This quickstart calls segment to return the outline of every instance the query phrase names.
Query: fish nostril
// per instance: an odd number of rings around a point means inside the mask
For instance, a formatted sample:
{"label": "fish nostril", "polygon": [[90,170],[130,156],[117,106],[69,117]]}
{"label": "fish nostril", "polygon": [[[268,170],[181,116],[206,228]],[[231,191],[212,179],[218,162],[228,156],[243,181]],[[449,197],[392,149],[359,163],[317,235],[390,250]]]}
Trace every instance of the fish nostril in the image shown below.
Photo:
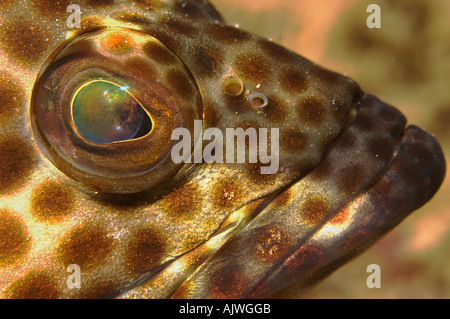
{"label": "fish nostril", "polygon": [[244,89],[243,83],[241,79],[231,76],[224,81],[223,85],[223,89],[226,94],[233,97],[237,97],[237,96],[241,95]]}
{"label": "fish nostril", "polygon": [[247,97],[247,99],[252,109],[257,112],[263,112],[266,107],[267,106],[269,101],[266,95],[262,93],[258,92],[251,92]]}

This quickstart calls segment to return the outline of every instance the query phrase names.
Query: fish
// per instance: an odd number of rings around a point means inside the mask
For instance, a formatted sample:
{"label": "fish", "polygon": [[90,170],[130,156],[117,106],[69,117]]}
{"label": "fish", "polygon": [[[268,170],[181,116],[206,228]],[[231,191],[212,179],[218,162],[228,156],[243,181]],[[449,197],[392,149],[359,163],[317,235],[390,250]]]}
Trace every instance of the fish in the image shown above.
{"label": "fish", "polygon": [[0,278],[1,298],[267,298],[294,283],[304,291],[368,247],[433,197],[445,176],[445,159],[436,138],[414,125],[408,125],[403,113],[362,89],[355,80],[325,68],[268,39],[227,24],[211,3],[198,0],[80,1],[74,6],[68,1],[29,0],[18,5],[9,1],[1,2],[0,53],[3,61],[0,73],[0,130]]}

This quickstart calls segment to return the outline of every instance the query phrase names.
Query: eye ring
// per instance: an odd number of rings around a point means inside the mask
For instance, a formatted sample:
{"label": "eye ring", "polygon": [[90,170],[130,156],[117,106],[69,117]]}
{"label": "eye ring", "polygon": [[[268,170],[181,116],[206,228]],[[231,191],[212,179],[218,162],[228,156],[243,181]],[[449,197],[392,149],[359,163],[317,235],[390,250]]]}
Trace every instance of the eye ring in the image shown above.
{"label": "eye ring", "polygon": [[[171,132],[180,126],[194,132],[194,120],[203,120],[202,100],[196,83],[190,72],[183,62],[157,39],[143,32],[124,28],[103,28],[81,34],[66,43],[49,58],[40,71],[32,93],[30,112],[33,132],[44,155],[61,171],[88,189],[101,193],[126,194],[141,192],[152,188],[174,176],[184,163],[173,163],[170,157],[171,149],[177,141],[171,141]],[[108,83],[117,87],[127,87],[127,92],[142,108],[153,123],[150,131],[137,138],[124,139],[107,143],[97,143],[82,136],[73,115],[73,104],[77,94],[91,83],[97,82]],[[104,52],[108,48],[114,48],[118,46],[104,45],[107,41],[123,38],[116,36],[125,33],[127,39],[132,39],[133,47],[127,50],[128,58],[124,57],[124,52]],[[170,64],[162,65],[145,54],[142,46],[155,45],[170,58]],[[175,90],[167,74],[178,74],[184,86],[184,90]],[[192,147],[199,141],[192,141]]]}

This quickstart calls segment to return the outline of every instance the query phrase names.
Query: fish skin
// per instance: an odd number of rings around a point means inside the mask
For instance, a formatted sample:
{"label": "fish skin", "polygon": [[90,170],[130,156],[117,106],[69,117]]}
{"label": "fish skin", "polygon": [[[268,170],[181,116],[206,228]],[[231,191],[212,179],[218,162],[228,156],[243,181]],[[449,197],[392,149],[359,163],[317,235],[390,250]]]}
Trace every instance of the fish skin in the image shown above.
{"label": "fish skin", "polygon": [[[0,158],[5,185],[1,189],[1,288],[7,298],[167,297],[198,298],[263,297],[273,294],[294,280],[317,279],[322,277],[423,204],[437,191],[445,173],[445,162],[439,146],[430,135],[412,126],[404,130],[404,118],[376,98],[361,91],[357,83],[349,78],[328,70],[266,39],[226,25],[211,5],[200,1],[150,2],[151,10],[140,2],[134,7],[100,4],[97,8],[81,0],[80,5],[84,10],[81,30],[67,30],[65,25],[52,23],[48,18],[61,13],[58,6],[46,13],[42,9],[46,1],[36,1],[35,6],[11,7],[10,3],[2,4],[2,14],[10,22],[1,26],[1,52],[7,63],[1,68],[2,82],[8,97],[6,109],[19,105],[20,115],[14,116],[10,110],[1,115],[4,151]],[[263,127],[280,129],[280,171],[272,176],[262,176],[258,170],[262,165],[219,164],[175,165],[158,160],[167,156],[167,128],[153,139],[143,138],[120,144],[99,146],[87,143],[78,137],[75,130],[65,131],[71,124],[66,104],[83,73],[86,80],[98,75],[80,72],[97,65],[105,67],[101,77],[132,83],[130,93],[141,101],[152,100],[146,94],[149,83],[158,97],[157,103],[142,105],[156,119],[169,124],[192,126],[195,119],[204,119],[204,128]],[[70,264],[78,264],[83,272],[82,289],[71,289],[66,286],[67,272],[63,271]],[[267,107],[256,113],[249,100],[250,92],[259,92],[268,98]],[[231,96],[224,85],[230,76],[242,80],[243,94]],[[336,224],[333,216],[350,227],[337,232],[334,237],[320,233],[329,223]],[[365,222],[371,206],[376,212],[368,228]],[[342,217],[346,208],[352,219]],[[153,71],[162,77],[149,78]],[[413,170],[418,164],[427,170]],[[354,162],[347,159],[355,151]]]}

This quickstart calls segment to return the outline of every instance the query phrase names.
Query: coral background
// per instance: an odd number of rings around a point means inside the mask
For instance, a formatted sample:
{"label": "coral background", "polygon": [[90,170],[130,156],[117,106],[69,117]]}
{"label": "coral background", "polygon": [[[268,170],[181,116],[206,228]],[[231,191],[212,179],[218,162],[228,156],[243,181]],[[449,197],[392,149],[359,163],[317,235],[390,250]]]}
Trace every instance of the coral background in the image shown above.
{"label": "coral background", "polygon": [[[241,28],[269,38],[330,69],[345,73],[357,81],[364,91],[371,93],[400,109],[407,117],[409,121],[434,134],[441,144],[445,153],[450,154],[450,4],[448,0],[410,0],[382,1],[370,0],[211,0],[229,24],[237,24]],[[450,204],[449,197],[450,183],[448,174],[439,192],[431,201],[411,215],[401,224],[367,251],[335,272],[303,296],[298,295],[295,285],[275,296],[284,298],[450,298]],[[369,29],[366,24],[367,14],[366,9],[371,2],[381,6],[381,29]],[[366,285],[367,274],[366,267],[370,264],[378,264],[381,268],[381,289],[369,289]]]}

